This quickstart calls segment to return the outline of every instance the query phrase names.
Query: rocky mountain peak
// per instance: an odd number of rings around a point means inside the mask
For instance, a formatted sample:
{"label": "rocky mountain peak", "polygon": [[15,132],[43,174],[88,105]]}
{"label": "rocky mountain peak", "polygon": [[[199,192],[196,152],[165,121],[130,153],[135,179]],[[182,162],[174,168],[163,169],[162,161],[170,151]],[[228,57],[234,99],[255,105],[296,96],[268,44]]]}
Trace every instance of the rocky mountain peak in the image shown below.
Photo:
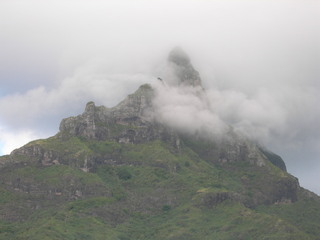
{"label": "rocky mountain peak", "polygon": [[169,65],[171,68],[176,78],[173,82],[175,84],[179,85],[192,86],[196,87],[197,86],[202,86],[201,83],[201,79],[198,71],[195,70],[192,65],[189,57],[180,47],[176,47],[169,53],[168,60]]}
{"label": "rocky mountain peak", "polygon": [[189,57],[183,49],[179,47],[175,47],[174,50],[173,48],[169,54],[168,59],[169,62],[172,62],[180,66],[186,66],[190,65],[190,59]]}
{"label": "rocky mountain peak", "polygon": [[[170,92],[198,95],[205,100],[205,93],[202,89],[199,74],[193,68],[187,55],[180,49],[174,49],[169,56],[169,63],[179,79],[179,85],[170,86],[166,81],[153,87],[147,84],[141,86],[116,106],[111,108],[96,106],[94,102],[88,102],[82,114],[62,120],[59,133],[53,137],[33,141],[5,156],[0,157],[0,239],[43,239],[47,236],[53,236],[53,239],[103,239],[110,235],[111,239],[256,239],[258,235],[265,239],[290,239],[294,240],[307,239],[314,240],[319,239],[320,201],[318,196],[300,187],[297,179],[289,174],[281,157],[237,133],[231,127],[221,136],[216,136],[209,131],[210,139],[200,132],[191,133],[185,124],[180,130],[159,119],[157,102],[167,107],[165,100],[176,107],[179,101],[169,96]],[[173,111],[173,117],[179,120],[178,125],[191,115],[184,115],[183,119],[177,111]]]}
{"label": "rocky mountain peak", "polygon": [[85,112],[90,113],[90,112],[94,112],[95,108],[95,103],[92,101],[91,101],[87,103],[85,108]]}

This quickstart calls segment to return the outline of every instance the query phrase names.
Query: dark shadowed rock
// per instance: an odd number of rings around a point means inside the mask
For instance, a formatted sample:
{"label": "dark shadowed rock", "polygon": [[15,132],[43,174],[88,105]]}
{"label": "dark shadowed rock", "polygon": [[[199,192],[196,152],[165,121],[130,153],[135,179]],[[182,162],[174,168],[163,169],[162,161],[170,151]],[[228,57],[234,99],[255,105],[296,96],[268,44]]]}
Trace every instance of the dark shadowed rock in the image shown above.
{"label": "dark shadowed rock", "polygon": [[259,148],[262,153],[267,157],[270,162],[284,171],[288,171],[286,170],[286,166],[282,158],[278,155],[264,148],[261,147]]}

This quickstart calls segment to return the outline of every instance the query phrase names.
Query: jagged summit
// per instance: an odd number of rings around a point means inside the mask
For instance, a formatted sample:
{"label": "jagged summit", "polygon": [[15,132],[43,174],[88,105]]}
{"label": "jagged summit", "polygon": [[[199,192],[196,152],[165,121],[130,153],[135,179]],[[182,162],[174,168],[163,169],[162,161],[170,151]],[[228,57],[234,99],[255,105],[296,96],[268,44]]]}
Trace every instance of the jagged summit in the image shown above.
{"label": "jagged summit", "polygon": [[194,87],[198,86],[202,87],[201,83],[201,79],[198,71],[195,70],[192,65],[189,57],[180,47],[176,47],[169,53],[168,60],[169,65],[172,69],[173,73],[176,77],[175,81],[172,81],[173,84],[190,86],[194,86]]}
{"label": "jagged summit", "polygon": [[114,141],[120,143],[128,143],[135,144],[157,140],[169,142],[178,148],[176,145],[176,141],[178,141],[176,134],[166,127],[153,121],[152,116],[153,109],[152,102],[154,91],[149,84],[144,84],[134,93],[130,95],[113,108],[107,108],[103,106],[97,106],[92,102],[87,103],[84,113],[75,117],[70,117],[62,120],[60,124],[60,136],[77,136],[101,141],[108,140]]}
{"label": "jagged summit", "polygon": [[168,58],[168,61],[172,62],[180,66],[188,66],[190,63],[190,59],[189,57],[183,49],[179,47],[176,47],[170,51]]}

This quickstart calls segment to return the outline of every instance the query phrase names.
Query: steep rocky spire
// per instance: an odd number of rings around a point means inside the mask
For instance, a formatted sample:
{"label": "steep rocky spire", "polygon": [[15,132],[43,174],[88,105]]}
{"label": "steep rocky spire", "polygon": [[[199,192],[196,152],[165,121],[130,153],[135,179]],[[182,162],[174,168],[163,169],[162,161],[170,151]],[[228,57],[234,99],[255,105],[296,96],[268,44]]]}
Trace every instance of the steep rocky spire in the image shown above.
{"label": "steep rocky spire", "polygon": [[188,55],[184,52],[182,48],[178,47],[176,47],[170,51],[168,58],[168,61],[172,62],[180,66],[186,66],[190,65],[190,59]]}
{"label": "steep rocky spire", "polygon": [[179,47],[175,47],[169,54],[168,59],[168,61],[170,65],[173,69],[174,73],[176,76],[178,81],[178,85],[180,85],[201,86],[201,79],[198,72],[193,67],[190,61],[190,59],[188,55]]}

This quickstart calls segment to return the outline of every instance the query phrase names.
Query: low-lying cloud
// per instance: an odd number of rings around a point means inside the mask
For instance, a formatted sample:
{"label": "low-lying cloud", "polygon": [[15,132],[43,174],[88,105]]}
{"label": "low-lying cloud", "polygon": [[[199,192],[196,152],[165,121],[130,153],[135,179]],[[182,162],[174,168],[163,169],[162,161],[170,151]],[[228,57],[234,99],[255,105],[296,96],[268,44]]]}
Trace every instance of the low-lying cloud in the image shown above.
{"label": "low-lying cloud", "polygon": [[215,112],[211,109],[207,98],[201,87],[185,86],[173,86],[161,84],[156,84],[156,96],[154,100],[155,116],[156,120],[169,126],[181,132],[197,136],[204,136],[208,138],[219,137],[227,131],[228,127]]}
{"label": "low-lying cloud", "polygon": [[[243,92],[232,90],[221,90],[214,88],[204,89],[200,86],[177,85],[177,77],[171,74],[167,74],[165,79],[155,84],[156,94],[154,101],[155,113],[155,119],[181,132],[193,135],[203,136],[207,138],[220,138],[229,131],[231,127],[240,134],[264,144],[268,143],[272,138],[274,133],[281,134],[286,127],[287,118],[289,114],[266,89],[262,89],[250,97]],[[173,65],[168,65],[169,69]],[[175,71],[165,71],[169,73]]]}
{"label": "low-lying cloud", "polygon": [[307,81],[303,88],[291,83],[283,84],[278,86],[265,86],[258,89],[253,93],[244,92],[240,90],[209,87],[203,91],[201,87],[181,86],[177,86],[174,84],[163,84],[159,83],[156,85],[157,93],[154,103],[156,108],[156,118],[161,122],[166,123],[170,126],[181,131],[191,134],[213,135],[215,138],[224,134],[228,131],[230,125],[237,132],[264,145],[271,146],[277,150],[300,147],[308,141],[309,147],[317,149],[320,142],[318,138],[320,126],[318,119],[320,119],[320,113],[315,110],[320,99],[320,93],[319,89],[311,87]]}

